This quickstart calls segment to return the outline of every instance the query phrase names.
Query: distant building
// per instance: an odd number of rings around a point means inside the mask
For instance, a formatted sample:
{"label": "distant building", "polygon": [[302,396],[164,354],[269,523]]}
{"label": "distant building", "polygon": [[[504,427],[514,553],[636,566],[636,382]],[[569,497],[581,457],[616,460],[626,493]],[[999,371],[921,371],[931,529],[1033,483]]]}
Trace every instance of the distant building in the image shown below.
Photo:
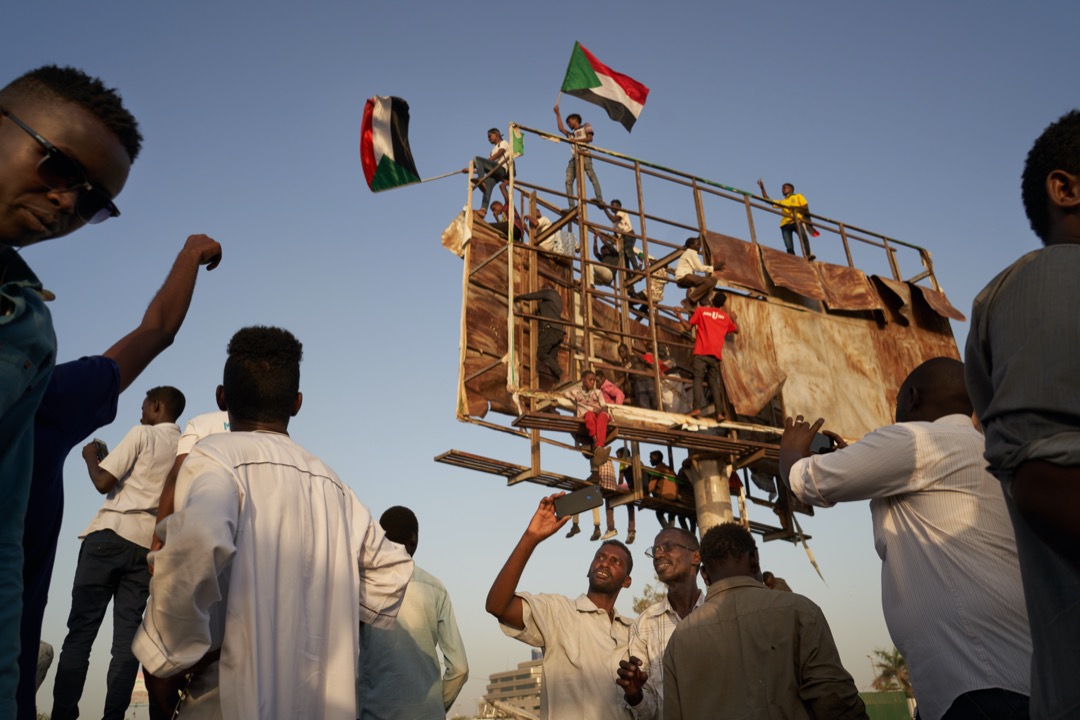
{"label": "distant building", "polygon": [[481,718],[501,718],[514,717],[511,713],[504,711],[508,707],[524,711],[528,716],[539,717],[540,713],[541,671],[542,658],[538,657],[539,653],[534,652],[534,659],[518,664],[517,669],[495,673],[489,676],[489,682],[486,688],[486,692],[479,704],[478,713]]}

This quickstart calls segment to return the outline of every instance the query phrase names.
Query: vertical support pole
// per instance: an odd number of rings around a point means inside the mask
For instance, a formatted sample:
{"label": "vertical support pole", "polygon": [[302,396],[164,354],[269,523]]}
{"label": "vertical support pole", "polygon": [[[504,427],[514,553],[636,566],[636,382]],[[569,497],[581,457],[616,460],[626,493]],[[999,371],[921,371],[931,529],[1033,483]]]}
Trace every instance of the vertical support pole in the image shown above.
{"label": "vertical support pole", "polygon": [[734,518],[731,503],[729,480],[733,467],[732,463],[722,461],[714,457],[702,458],[694,457],[698,453],[690,452],[696,474],[693,479],[693,485],[698,524],[699,536],[703,536],[709,528],[727,522],[732,522]]}
{"label": "vertical support pole", "polygon": [[658,410],[664,410],[659,363],[659,345],[658,341],[655,304],[653,300],[653,283],[658,282],[651,272],[650,258],[646,228],[646,215],[644,210],[640,163],[635,161],[634,166],[643,253],[644,257],[643,266],[646,271],[646,289],[651,347],[653,358],[653,375],[655,396]]}
{"label": "vertical support pole", "polygon": [[889,243],[888,238],[882,237],[883,244],[884,244],[888,262],[895,280],[902,282],[903,280],[895,255],[895,250]]}
{"label": "vertical support pole", "polygon": [[849,241],[846,232],[846,228],[843,223],[839,223],[838,226],[840,235],[849,267],[853,268],[855,267],[851,253]]}
{"label": "vertical support pole", "polygon": [[755,246],[759,243],[756,237],[756,230],[752,214],[752,208],[750,202],[750,196],[744,194],[743,199],[747,217],[749,233],[751,241]]}

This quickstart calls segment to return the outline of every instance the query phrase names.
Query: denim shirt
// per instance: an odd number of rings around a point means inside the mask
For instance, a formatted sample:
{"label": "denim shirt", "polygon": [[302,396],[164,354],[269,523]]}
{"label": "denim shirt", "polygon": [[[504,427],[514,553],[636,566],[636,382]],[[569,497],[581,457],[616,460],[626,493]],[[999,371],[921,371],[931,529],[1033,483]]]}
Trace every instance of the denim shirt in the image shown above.
{"label": "denim shirt", "polygon": [[33,443],[33,419],[46,388],[55,363],[56,343],[51,316],[43,300],[40,282],[20,256],[10,247],[0,246],[0,716],[14,717],[22,591],[23,527],[31,479]]}

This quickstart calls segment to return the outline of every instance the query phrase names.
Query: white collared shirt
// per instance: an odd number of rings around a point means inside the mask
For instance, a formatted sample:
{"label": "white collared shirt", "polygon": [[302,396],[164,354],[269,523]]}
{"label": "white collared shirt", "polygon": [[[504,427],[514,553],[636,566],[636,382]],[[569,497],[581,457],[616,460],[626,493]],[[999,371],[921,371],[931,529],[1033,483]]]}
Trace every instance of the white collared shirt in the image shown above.
{"label": "white collared shirt", "polygon": [[180,431],[176,424],[171,422],[152,425],[138,425],[132,428],[120,443],[100,462],[99,467],[112,475],[118,482],[108,493],[105,501],[80,538],[99,530],[111,530],[123,538],[144,548],[150,547],[156,520],[156,513],[165,479],[173,464]]}
{"label": "white collared shirt", "polygon": [[613,620],[584,594],[575,599],[553,594],[532,594],[520,592],[516,596],[522,598],[524,626],[521,630],[499,623],[504,634],[544,650],[540,714],[541,720],[564,720],[576,718],[591,720],[625,720],[630,717],[621,689],[615,683],[619,661],[627,657],[630,621],[616,613]]}
{"label": "white collared shirt", "polygon": [[1015,539],[1000,483],[986,471],[983,436],[974,428],[969,417],[955,413],[931,422],[898,423],[878,429],[845,449],[800,460],[793,466],[789,478],[792,492],[802,501],[824,508],[839,502],[870,499],[876,551],[882,559],[882,598],[884,615],[891,637],[907,661],[922,717],[935,720],[947,711],[956,697],[968,691],[997,687],[1027,695],[1029,690],[1031,643]]}

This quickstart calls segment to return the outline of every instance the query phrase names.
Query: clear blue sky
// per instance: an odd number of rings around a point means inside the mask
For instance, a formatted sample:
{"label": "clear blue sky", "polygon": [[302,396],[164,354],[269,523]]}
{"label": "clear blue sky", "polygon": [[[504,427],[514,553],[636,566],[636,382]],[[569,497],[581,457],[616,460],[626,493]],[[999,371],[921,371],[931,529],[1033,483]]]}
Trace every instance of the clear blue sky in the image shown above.
{"label": "clear blue sky", "polygon": [[[291,427],[295,438],[329,462],[377,515],[393,503],[411,505],[422,522],[417,561],[447,583],[467,644],[473,676],[454,709],[471,712],[489,674],[528,659],[528,648],[504,637],[482,609],[484,594],[544,491],[528,483],[507,490],[499,479],[435,464],[432,457],[451,448],[527,462],[527,446],[454,421],[461,262],[439,246],[439,234],[464,203],[463,177],[372,196],[364,184],[356,148],[363,100],[375,94],[400,95],[412,104],[411,146],[423,177],[450,171],[487,152],[485,129],[513,122],[553,130],[551,109],[575,39],[605,62],[652,87],[652,94],[632,135],[591,106],[564,97],[563,112],[580,112],[595,125],[598,145],[749,190],[763,176],[774,194],[785,180],[795,184],[817,212],[927,247],[950,300],[964,312],[987,279],[1036,245],[1019,201],[1019,176],[1026,151],[1043,127],[1073,106],[1073,51],[1080,6],[1067,1],[987,5],[981,2],[679,3],[483,4],[367,2],[153,3],[120,1],[107,3],[21,3],[7,7],[0,56],[5,80],[42,63],[74,64],[118,87],[141,123],[147,143],[118,202],[124,216],[24,252],[51,290],[62,360],[102,351],[136,324],[188,233],[209,233],[225,246],[221,268],[201,277],[188,320],[176,343],[122,398],[117,422],[99,433],[112,447],[136,421],[143,392],[156,384],[174,384],[188,395],[189,415],[211,409],[229,335],[244,324],[276,324],[293,330],[305,344],[303,411]],[[819,513],[804,523],[829,584],[818,581],[801,550],[777,542],[762,547],[763,563],[824,607],[846,663],[861,688],[870,682],[869,652],[891,645],[880,611],[879,562],[873,550],[867,505],[862,503]],[[100,504],[76,452],[66,467],[67,508],[44,635],[60,651],[80,533]],[[522,581],[523,589],[578,594],[594,547],[582,538],[553,539],[539,549]],[[107,624],[95,649],[83,713],[99,713],[108,655]],[[657,528],[654,518],[641,516],[635,584],[619,601],[628,613],[634,589],[653,579],[642,551]],[[561,185],[563,157],[530,163],[529,149],[518,170],[551,187]],[[52,672],[39,697],[42,711],[51,709]],[[968,328],[953,324],[961,344]]]}

